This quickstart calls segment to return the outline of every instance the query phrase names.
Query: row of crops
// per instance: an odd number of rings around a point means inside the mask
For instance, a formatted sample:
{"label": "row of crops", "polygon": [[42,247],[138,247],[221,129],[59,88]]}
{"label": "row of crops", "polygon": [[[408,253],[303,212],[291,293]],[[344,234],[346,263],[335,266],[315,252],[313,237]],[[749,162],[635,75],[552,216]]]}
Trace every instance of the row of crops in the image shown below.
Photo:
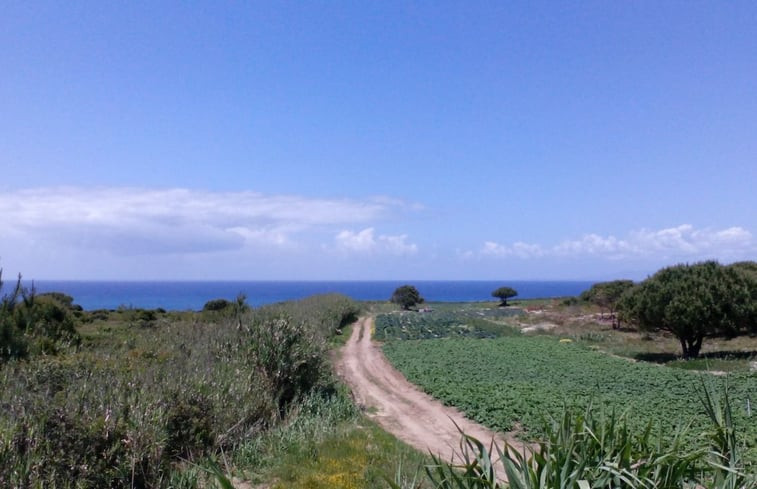
{"label": "row of crops", "polygon": [[381,341],[458,337],[477,338],[494,338],[508,335],[517,334],[518,330],[507,324],[507,320],[523,313],[518,309],[511,309],[484,307],[463,307],[452,310],[443,307],[438,310],[427,310],[423,312],[405,311],[379,315],[375,321],[375,338]]}
{"label": "row of crops", "polygon": [[[561,415],[565,405],[583,408],[589,405],[619,412],[628,411],[633,430],[642,430],[651,420],[664,433],[672,434],[676,426],[693,422],[691,433],[700,433],[707,424],[697,393],[701,389],[703,378],[720,392],[727,382],[733,406],[736,424],[747,446],[746,458],[757,464],[757,413],[750,412],[757,403],[757,375],[745,373],[723,377],[627,361],[547,336],[509,336],[487,341],[466,338],[417,341],[387,341],[383,349],[391,362],[413,382],[433,396],[464,411],[470,418],[496,429],[510,430],[517,426],[525,430],[527,436],[535,436],[545,417]],[[699,443],[698,439],[690,439],[691,444]]]}

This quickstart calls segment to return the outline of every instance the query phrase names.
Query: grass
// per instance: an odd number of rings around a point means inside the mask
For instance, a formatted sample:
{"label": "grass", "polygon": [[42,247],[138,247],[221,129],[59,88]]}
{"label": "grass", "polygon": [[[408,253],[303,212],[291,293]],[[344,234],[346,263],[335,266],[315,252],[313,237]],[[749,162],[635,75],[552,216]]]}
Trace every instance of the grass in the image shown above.
{"label": "grass", "polygon": [[735,373],[737,372],[746,373],[755,371],[754,363],[757,363],[757,352],[750,352],[746,358],[739,358],[733,355],[732,352],[715,352],[714,356],[708,355],[703,358],[685,360],[681,359],[672,360],[665,363],[666,367],[688,370],[708,371],[718,373]]}
{"label": "grass", "polygon": [[753,362],[757,361],[757,337],[746,335],[730,339],[722,338],[706,338],[699,359],[684,360],[680,358],[681,350],[680,344],[676,338],[666,333],[646,333],[628,329],[614,330],[610,325],[587,321],[576,321],[566,323],[554,330],[544,333],[556,336],[570,338],[577,342],[591,345],[610,354],[634,360],[660,364],[675,368],[682,368],[690,370],[711,370],[727,372],[748,372]]}
{"label": "grass", "polygon": [[[361,418],[352,423],[344,423],[305,454],[301,451],[288,452],[270,473],[274,481],[271,489],[364,489],[386,487],[385,480],[413,480],[422,466],[430,462],[429,457],[412,449],[389,434],[372,422]],[[398,475],[396,466],[401,469]],[[429,484],[418,487],[431,487]]]}
{"label": "grass", "polygon": [[[249,453],[251,444],[259,454],[274,451],[277,443],[291,447],[330,428],[349,413],[350,400],[336,388],[326,353],[328,338],[358,311],[356,304],[341,296],[326,296],[266,307],[235,318],[222,314],[182,314],[124,309],[118,311],[93,313],[79,324],[82,345],[53,356],[32,356],[25,360],[13,360],[0,364],[0,487],[148,488],[180,487],[189,489],[202,483],[202,472],[194,467],[223,453],[253,469],[257,467],[251,457],[244,461],[237,453]],[[270,433],[288,433],[288,443]],[[276,431],[283,426],[292,427],[287,431]]]}
{"label": "grass", "polygon": [[346,344],[350,337],[352,333],[355,323],[351,323],[339,329],[337,333],[329,338],[329,347],[332,349],[338,349],[342,347]]}

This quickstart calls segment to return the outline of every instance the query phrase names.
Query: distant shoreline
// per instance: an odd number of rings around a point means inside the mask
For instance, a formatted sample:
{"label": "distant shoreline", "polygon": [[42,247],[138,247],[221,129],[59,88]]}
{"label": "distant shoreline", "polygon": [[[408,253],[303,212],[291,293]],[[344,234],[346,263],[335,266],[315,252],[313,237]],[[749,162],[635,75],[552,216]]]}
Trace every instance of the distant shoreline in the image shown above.
{"label": "distant shoreline", "polygon": [[[88,281],[34,280],[37,293],[60,292],[73,296],[75,302],[87,310],[129,308],[180,310],[200,310],[209,299],[223,298],[231,300],[241,293],[246,294],[248,304],[256,307],[267,304],[298,299],[317,294],[340,293],[361,301],[387,301],[397,286],[407,283],[414,284],[428,302],[480,302],[497,300],[491,297],[491,292],[499,286],[507,285],[516,289],[519,294],[514,299],[529,299],[574,296],[589,288],[595,281],[424,281],[392,280],[380,281]],[[25,285],[30,286],[32,281],[25,281]]]}

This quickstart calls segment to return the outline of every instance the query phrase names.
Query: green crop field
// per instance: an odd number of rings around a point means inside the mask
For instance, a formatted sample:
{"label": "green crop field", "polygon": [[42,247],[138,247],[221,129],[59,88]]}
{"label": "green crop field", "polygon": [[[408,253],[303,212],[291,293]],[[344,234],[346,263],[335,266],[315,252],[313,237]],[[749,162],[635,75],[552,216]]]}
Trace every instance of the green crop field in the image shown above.
{"label": "green crop field", "polygon": [[718,376],[633,362],[598,352],[574,343],[561,343],[558,338],[546,336],[510,336],[494,339],[449,338],[407,341],[389,341],[383,346],[387,357],[412,382],[447,404],[457,406],[474,420],[499,430],[524,429],[526,438],[538,436],[537,430],[545,416],[559,416],[565,405],[582,407],[591,404],[619,412],[628,411],[635,429],[642,430],[649,421],[655,422],[662,433],[672,433],[676,425],[692,422],[692,433],[699,433],[698,426],[707,426],[697,394],[702,385],[702,377],[720,391],[723,384],[727,383],[735,412],[735,421],[748,446],[746,457],[753,463],[757,462],[757,414],[747,415],[747,400],[753,407],[757,400],[757,375],[746,373]]}
{"label": "green crop field", "polygon": [[469,305],[456,305],[453,309],[446,305],[434,304],[433,310],[421,313],[410,311],[398,312],[378,315],[375,321],[375,338],[382,341],[393,339],[407,340],[452,337],[490,338],[515,334],[520,332],[506,323],[507,319],[522,314],[520,309],[503,309],[487,307],[477,307]]}

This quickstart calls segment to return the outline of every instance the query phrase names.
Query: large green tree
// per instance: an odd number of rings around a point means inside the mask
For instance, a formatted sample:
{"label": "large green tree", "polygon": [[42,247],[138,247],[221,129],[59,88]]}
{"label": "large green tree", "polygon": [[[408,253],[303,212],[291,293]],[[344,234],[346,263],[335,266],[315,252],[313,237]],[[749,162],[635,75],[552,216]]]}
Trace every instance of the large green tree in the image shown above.
{"label": "large green tree", "polygon": [[412,307],[425,301],[424,300],[415,286],[409,285],[404,285],[397,288],[392,295],[390,301],[401,306],[403,310],[408,310]]}
{"label": "large green tree", "polygon": [[756,304],[753,295],[755,285],[749,275],[734,267],[722,266],[713,260],[690,265],[685,264],[664,268],[624,294],[618,305],[622,317],[637,324],[641,330],[661,330],[670,332],[679,340],[684,358],[698,357],[704,337],[720,335],[731,336],[743,333],[755,327],[750,323],[754,320]]}
{"label": "large green tree", "polygon": [[617,304],[623,294],[634,286],[633,280],[615,280],[613,281],[596,283],[589,289],[583,292],[580,297],[584,300],[599,306],[603,314],[607,310],[613,321],[613,327],[616,328],[620,325],[615,313]]}
{"label": "large green tree", "polygon": [[507,306],[507,299],[513,297],[517,296],[517,291],[512,288],[507,286],[503,286],[498,288],[492,292],[492,296],[500,299],[501,301],[500,306]]}

